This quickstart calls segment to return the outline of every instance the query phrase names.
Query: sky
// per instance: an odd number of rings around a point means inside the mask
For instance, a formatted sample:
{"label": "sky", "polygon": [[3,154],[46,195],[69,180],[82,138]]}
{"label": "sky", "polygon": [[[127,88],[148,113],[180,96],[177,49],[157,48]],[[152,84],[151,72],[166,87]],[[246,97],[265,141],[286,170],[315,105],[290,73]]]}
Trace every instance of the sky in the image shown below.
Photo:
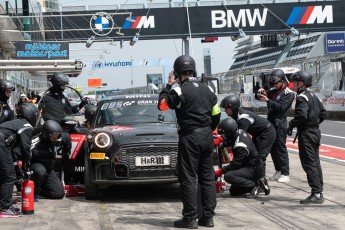
{"label": "sky", "polygon": [[[124,43],[123,48],[120,48],[120,43],[116,41],[113,45],[108,42],[94,42],[90,48],[86,48],[85,43],[70,43],[70,59],[80,59],[85,65],[83,72],[76,78],[71,78],[69,82],[83,89],[85,93],[90,90],[95,90],[86,86],[89,78],[102,78],[102,83],[107,83],[107,87],[101,89],[118,89],[131,88],[133,79],[133,87],[146,86],[146,74],[163,74],[163,83],[167,82],[168,74],[172,69],[173,63],[176,58],[182,54],[182,39],[145,40],[138,41],[134,46],[130,46],[128,41]],[[233,61],[234,49],[236,44],[232,41],[230,37],[221,37],[213,43],[201,43],[201,38],[193,38],[190,44],[190,55],[195,59],[197,68],[198,75],[204,72],[203,54],[204,48],[209,48],[211,52],[211,69],[213,74],[228,71]],[[148,67],[143,65],[135,65],[131,67],[114,68],[110,67],[106,68],[91,68],[91,63],[95,61],[102,63],[111,61],[114,62],[122,60],[132,60],[137,63],[145,63],[145,61],[157,61],[161,60],[158,65],[153,64]],[[95,1],[87,0],[60,0],[60,4],[64,6],[95,5]],[[110,5],[113,3],[143,3],[143,0],[98,0],[97,5]],[[164,2],[164,0],[154,1],[155,2]]]}

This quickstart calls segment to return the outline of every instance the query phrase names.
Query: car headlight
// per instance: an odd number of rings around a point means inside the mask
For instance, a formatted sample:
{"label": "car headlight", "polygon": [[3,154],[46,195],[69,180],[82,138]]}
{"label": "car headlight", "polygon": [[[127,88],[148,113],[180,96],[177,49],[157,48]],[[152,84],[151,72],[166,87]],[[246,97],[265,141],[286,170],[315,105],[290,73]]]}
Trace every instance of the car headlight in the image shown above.
{"label": "car headlight", "polygon": [[96,134],[93,139],[93,142],[97,148],[104,149],[105,149],[111,146],[112,142],[112,137],[107,133],[102,132],[97,134]]}

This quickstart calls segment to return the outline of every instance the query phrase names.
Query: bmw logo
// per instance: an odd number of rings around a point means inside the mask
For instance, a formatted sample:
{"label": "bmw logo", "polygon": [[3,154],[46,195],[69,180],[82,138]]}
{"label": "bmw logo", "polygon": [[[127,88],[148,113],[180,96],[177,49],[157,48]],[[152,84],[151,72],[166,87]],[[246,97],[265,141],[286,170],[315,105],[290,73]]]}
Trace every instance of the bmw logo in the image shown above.
{"label": "bmw logo", "polygon": [[91,17],[90,22],[90,27],[91,29],[96,35],[101,36],[105,36],[109,34],[113,29],[114,25],[114,22],[112,16],[105,12],[98,12]]}

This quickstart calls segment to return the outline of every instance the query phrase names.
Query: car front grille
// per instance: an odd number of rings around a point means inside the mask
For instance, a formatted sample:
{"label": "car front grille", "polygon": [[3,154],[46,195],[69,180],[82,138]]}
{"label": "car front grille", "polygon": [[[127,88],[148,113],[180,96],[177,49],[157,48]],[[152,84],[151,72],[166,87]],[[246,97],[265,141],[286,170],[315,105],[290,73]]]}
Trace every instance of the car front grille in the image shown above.
{"label": "car front grille", "polygon": [[[126,162],[129,166],[131,171],[144,171],[149,172],[147,171],[155,170],[159,171],[169,169],[175,169],[177,162],[177,154],[178,148],[177,144],[175,145],[164,145],[146,144],[148,145],[132,146],[127,147],[122,145],[121,150],[119,157],[121,162]],[[143,166],[137,167],[135,164],[135,156],[170,156],[170,165],[158,166],[147,166],[141,167]]]}

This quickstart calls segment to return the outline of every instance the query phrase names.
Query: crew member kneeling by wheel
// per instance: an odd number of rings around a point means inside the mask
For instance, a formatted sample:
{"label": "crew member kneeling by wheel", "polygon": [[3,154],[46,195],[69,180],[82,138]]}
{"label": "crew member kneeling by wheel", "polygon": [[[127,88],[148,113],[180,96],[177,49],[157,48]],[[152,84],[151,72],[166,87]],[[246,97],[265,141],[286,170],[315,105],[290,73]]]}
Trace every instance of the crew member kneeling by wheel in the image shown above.
{"label": "crew member kneeling by wheel", "polygon": [[35,201],[39,201],[39,196],[41,196],[52,199],[61,199],[65,196],[63,184],[53,169],[55,161],[56,151],[56,144],[58,139],[61,138],[62,130],[60,126],[57,122],[52,120],[49,120],[44,123],[42,131],[38,137],[34,138],[32,145],[32,163],[29,169],[33,171],[32,179],[35,185]]}
{"label": "crew member kneeling by wheel", "polygon": [[215,177],[218,178],[224,174],[224,178],[227,183],[231,184],[230,191],[230,195],[235,196],[242,195],[246,193],[250,193],[249,198],[255,198],[262,189],[265,193],[265,195],[269,195],[270,189],[267,181],[264,176],[264,166],[262,160],[257,152],[255,146],[248,133],[238,128],[237,124],[233,118],[229,117],[220,122],[218,129],[218,133],[222,135],[224,140],[224,146],[231,146],[234,158],[230,163],[215,172]]}

